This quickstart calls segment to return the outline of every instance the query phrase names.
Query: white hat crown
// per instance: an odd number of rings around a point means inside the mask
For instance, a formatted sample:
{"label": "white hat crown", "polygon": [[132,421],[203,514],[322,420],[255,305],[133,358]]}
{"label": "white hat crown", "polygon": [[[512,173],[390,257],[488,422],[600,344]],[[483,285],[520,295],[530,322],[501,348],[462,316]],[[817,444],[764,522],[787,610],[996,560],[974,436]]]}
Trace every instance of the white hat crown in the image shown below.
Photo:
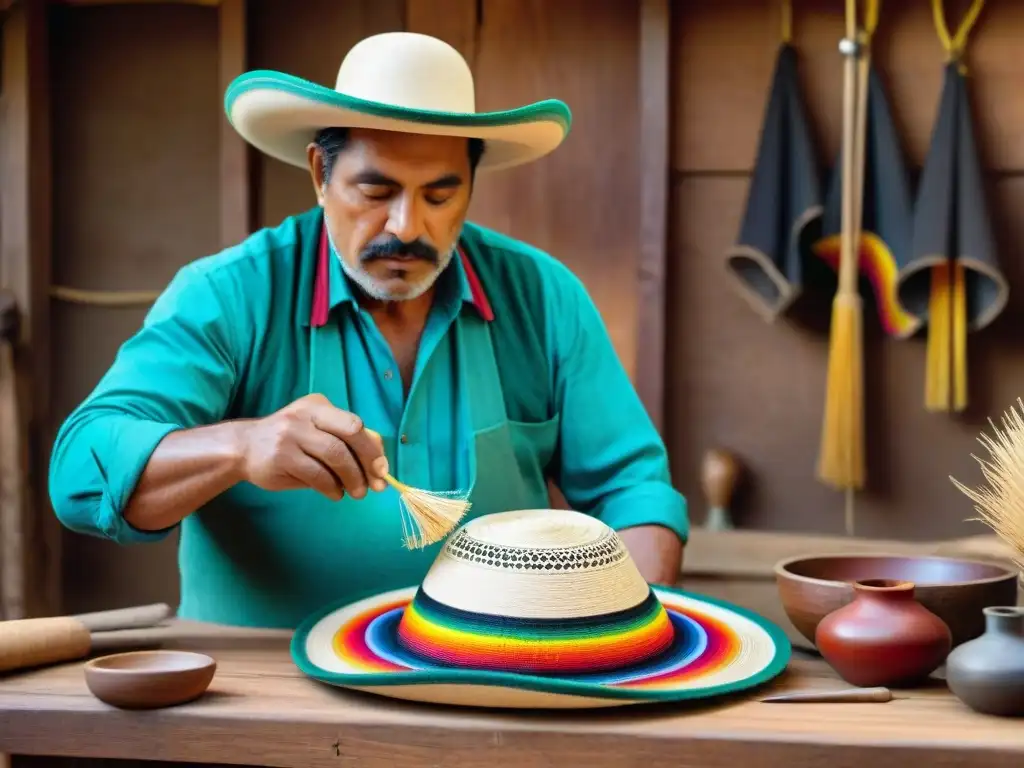
{"label": "white hat crown", "polygon": [[447,606],[468,612],[526,618],[572,618],[607,615],[635,607],[649,597],[650,589],[615,531],[595,517],[574,511],[549,509],[502,512],[476,518],[455,532],[446,542],[422,583],[423,592]]}
{"label": "white hat crown", "polygon": [[367,101],[373,101],[416,110],[470,114],[475,114],[475,90],[472,72],[467,62],[457,50],[446,42],[430,36],[406,32],[393,32],[371,36],[357,43],[346,55],[340,66],[335,86],[337,92]]}

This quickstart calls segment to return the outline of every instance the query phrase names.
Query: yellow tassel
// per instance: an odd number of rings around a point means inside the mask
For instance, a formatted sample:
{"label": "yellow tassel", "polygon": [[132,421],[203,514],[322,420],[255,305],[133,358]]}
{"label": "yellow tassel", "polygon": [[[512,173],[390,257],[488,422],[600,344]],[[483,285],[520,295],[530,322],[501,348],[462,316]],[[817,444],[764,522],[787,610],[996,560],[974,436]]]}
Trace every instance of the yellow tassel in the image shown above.
{"label": "yellow tassel", "polygon": [[954,269],[951,312],[952,316],[953,396],[952,406],[954,411],[960,413],[966,409],[968,401],[967,340],[966,272],[962,264],[956,263]]}
{"label": "yellow tassel", "polygon": [[950,269],[948,261],[931,268],[931,281],[926,359],[925,396],[925,409],[931,412],[939,412],[948,411],[950,407],[950,358],[951,324],[950,301]]}

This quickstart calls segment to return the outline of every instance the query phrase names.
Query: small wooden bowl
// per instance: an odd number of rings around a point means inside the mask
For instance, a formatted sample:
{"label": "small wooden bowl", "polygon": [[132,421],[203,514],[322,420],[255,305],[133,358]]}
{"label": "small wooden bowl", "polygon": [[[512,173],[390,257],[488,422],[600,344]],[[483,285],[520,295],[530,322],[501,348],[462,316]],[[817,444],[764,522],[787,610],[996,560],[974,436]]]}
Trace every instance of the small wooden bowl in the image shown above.
{"label": "small wooden bowl", "polygon": [[995,563],[956,558],[872,554],[866,555],[845,554],[795,557],[776,563],[775,573],[780,599],[790,621],[813,646],[817,625],[825,616],[850,602],[854,595],[852,582],[867,579],[891,579],[915,582],[915,599],[946,622],[951,631],[953,647],[980,636],[984,630],[983,609],[990,605],[1016,605],[1018,573]]}
{"label": "small wooden bowl", "polygon": [[158,650],[120,653],[96,658],[87,662],[84,667],[85,682],[92,694],[109,705],[126,709],[146,709],[173,706],[194,700],[204,694],[213,679],[216,669],[216,661],[208,655],[184,651]]}

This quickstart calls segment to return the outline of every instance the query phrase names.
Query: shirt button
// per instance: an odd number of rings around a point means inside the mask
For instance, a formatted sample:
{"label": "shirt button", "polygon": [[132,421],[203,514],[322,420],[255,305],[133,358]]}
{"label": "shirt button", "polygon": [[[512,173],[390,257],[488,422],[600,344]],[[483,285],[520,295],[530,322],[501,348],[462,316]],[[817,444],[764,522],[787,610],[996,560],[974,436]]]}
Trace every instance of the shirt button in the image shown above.
{"label": "shirt button", "polygon": [[409,442],[408,437],[406,434],[402,434],[400,438],[400,442],[403,444],[407,444]]}
{"label": "shirt button", "polygon": [[390,381],[393,377],[393,373],[391,369],[387,369],[383,374],[385,379]]}

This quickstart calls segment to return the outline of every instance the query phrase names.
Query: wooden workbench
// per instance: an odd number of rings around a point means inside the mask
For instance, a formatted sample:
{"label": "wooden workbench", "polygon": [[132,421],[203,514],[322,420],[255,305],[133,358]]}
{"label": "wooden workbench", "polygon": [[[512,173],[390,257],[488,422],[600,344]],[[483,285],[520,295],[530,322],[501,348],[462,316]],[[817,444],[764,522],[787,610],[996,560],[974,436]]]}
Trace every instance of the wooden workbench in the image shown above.
{"label": "wooden workbench", "polygon": [[[710,705],[621,709],[581,714],[537,713],[522,714],[430,707],[345,692],[306,679],[293,665],[287,651],[287,633],[270,633],[244,643],[223,640],[206,642],[207,650],[219,660],[218,672],[206,697],[189,705],[154,712],[122,712],[106,706],[88,694],[79,662],[0,678],[0,754],[137,759],[262,766],[392,768],[414,766],[535,768],[541,766],[604,768],[639,765],[643,768],[812,768],[944,766],[1019,768],[1024,762],[1024,722],[980,716],[964,708],[938,680],[933,687],[902,693],[890,703],[850,704],[767,704],[757,700],[766,693],[789,689],[845,687],[820,660],[799,653],[785,675],[759,691]],[[51,764],[47,761],[25,760],[26,765]],[[191,642],[191,647],[203,647],[202,639]]]}

